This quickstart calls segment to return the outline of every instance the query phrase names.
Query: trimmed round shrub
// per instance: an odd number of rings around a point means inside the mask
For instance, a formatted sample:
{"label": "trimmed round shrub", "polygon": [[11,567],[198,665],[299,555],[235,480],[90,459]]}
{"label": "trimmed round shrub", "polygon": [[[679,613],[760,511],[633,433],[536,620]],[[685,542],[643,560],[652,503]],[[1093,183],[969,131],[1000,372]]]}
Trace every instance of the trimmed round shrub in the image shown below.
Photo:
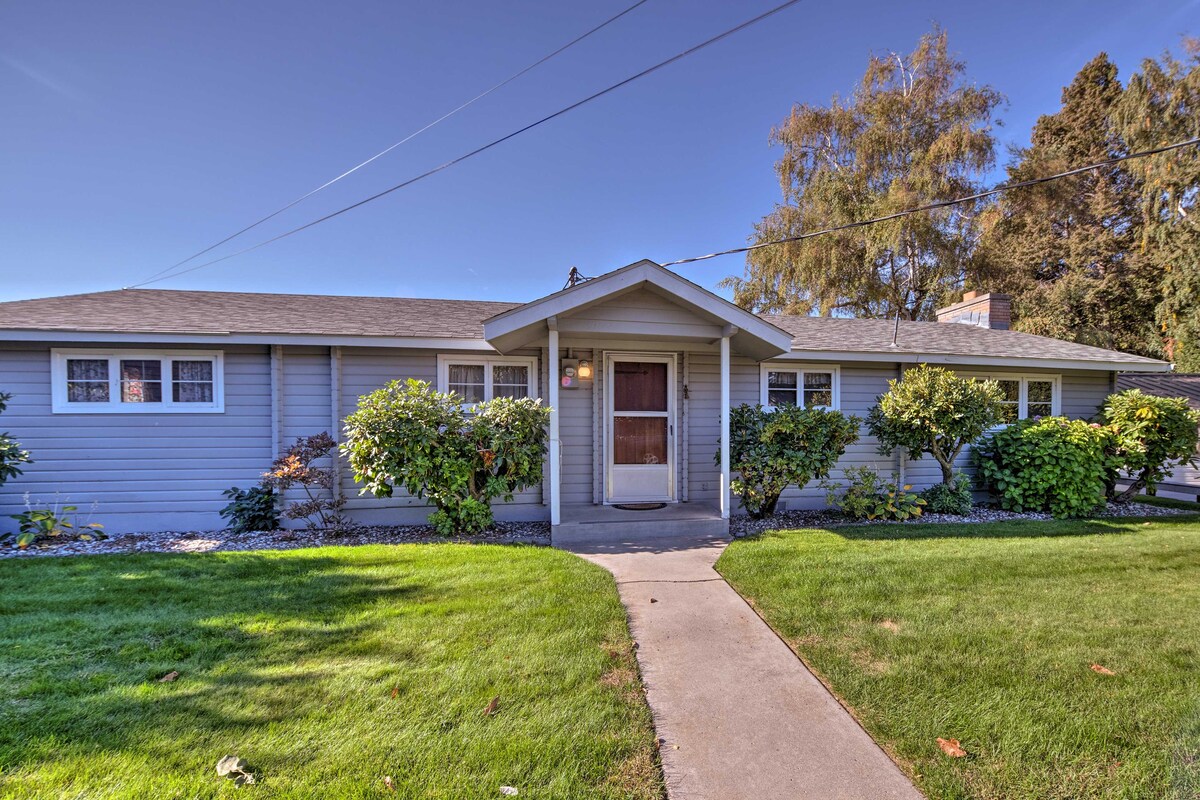
{"label": "trimmed round shrub", "polygon": [[930,513],[954,515],[966,515],[970,513],[973,505],[971,482],[965,475],[957,474],[952,482],[936,484],[921,492],[920,496],[926,501],[925,512]]}
{"label": "trimmed round shrub", "polygon": [[1113,457],[1109,453],[1113,437],[1108,429],[1097,424],[1060,417],[1044,417],[1039,419],[1022,420],[986,436],[974,450],[980,476],[985,486],[997,497],[1002,508],[1014,511],[1046,511],[1059,518],[1083,516],[1104,505],[1106,490],[1105,480]]}

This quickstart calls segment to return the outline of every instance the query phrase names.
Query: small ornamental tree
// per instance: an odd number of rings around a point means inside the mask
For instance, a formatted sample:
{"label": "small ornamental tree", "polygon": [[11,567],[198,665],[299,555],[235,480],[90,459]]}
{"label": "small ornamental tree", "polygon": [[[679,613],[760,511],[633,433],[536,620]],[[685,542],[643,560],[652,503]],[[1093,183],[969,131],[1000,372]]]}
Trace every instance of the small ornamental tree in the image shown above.
{"label": "small ornamental tree", "polygon": [[396,487],[433,503],[436,508],[429,521],[442,534],[481,532],[494,522],[490,504],[495,497],[510,500],[515,493],[541,482],[550,410],[535,399],[497,398],[468,408],[459,394],[435,392],[426,381],[396,381],[359,399],[358,410],[346,418],[342,451],[366,493],[389,498]]}
{"label": "small ornamental tree", "polygon": [[[1125,502],[1145,489],[1151,489],[1168,475],[1173,467],[1181,463],[1196,464],[1198,459],[1197,449],[1200,412],[1191,410],[1185,399],[1153,396],[1134,389],[1107,396],[1100,412],[1100,420],[1107,425],[1112,433],[1111,451],[1117,462],[1106,477],[1108,495],[1118,502]],[[1119,470],[1124,470],[1134,479],[1125,491],[1114,497],[1115,485]]]}
{"label": "small ornamental tree", "polygon": [[[8,480],[22,474],[23,470],[17,465],[33,462],[28,451],[23,450],[18,442],[13,439],[9,433],[3,431],[0,435],[0,486]],[[0,393],[0,413],[4,412],[12,395],[5,393]]]}
{"label": "small ornamental tree", "polygon": [[270,470],[263,475],[262,486],[278,492],[281,500],[284,492],[296,486],[302,487],[306,499],[293,502],[284,509],[284,516],[293,520],[303,520],[310,529],[326,528],[341,529],[347,524],[340,512],[346,501],[334,491],[335,477],[332,469],[315,466],[316,462],[328,456],[336,457],[337,444],[327,431],[306,437],[299,437],[286,453],[275,460]]}
{"label": "small ornamental tree", "polygon": [[[731,470],[737,474],[730,486],[750,516],[759,519],[773,514],[780,496],[789,485],[804,486],[812,480],[826,478],[848,446],[857,440],[860,419],[822,408],[805,409],[785,404],[773,410],[744,404],[731,410],[730,427],[730,452]],[[715,460],[720,463],[719,450]]]}
{"label": "small ornamental tree", "polygon": [[1001,423],[1001,390],[996,382],[959,377],[947,369],[922,364],[905,373],[902,380],[889,380],[889,390],[868,413],[867,428],[879,441],[879,452],[887,456],[896,448],[906,448],[909,458],[916,460],[927,454],[932,456],[941,468],[943,485],[954,483],[954,463],[964,447],[977,441],[985,432]]}

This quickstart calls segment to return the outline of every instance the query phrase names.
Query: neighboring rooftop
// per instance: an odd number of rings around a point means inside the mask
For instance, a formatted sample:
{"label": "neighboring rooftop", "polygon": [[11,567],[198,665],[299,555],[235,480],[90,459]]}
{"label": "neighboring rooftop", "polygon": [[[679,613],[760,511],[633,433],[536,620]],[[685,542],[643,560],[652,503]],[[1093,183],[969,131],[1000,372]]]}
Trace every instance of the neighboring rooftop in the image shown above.
{"label": "neighboring rooftop", "polygon": [[[143,289],[126,289],[111,291],[0,303],[0,339],[5,331],[61,332],[67,342],[73,333],[318,336],[447,339],[483,339],[483,321],[522,305],[509,302]],[[960,323],[900,322],[895,348],[892,344],[893,321],[775,315],[760,315],[764,320],[791,334],[794,352],[881,354],[884,360],[900,355],[1076,361],[1137,366],[1164,365],[1153,359],[1006,330],[993,330]]]}
{"label": "neighboring rooftop", "polygon": [[1164,397],[1184,397],[1192,409],[1200,410],[1200,374],[1138,374],[1136,375],[1122,375],[1118,377],[1117,386],[1118,390],[1139,389],[1147,394]]}

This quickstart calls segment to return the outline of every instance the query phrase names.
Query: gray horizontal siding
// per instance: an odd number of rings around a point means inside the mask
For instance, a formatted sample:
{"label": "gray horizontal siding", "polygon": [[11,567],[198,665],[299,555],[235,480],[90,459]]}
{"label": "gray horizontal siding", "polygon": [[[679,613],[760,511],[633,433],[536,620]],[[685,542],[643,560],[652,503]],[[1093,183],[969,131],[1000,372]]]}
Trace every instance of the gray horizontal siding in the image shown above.
{"label": "gray horizontal siding", "polygon": [[112,530],[209,529],[222,525],[217,512],[227,503],[220,493],[232,485],[251,486],[271,463],[269,354],[266,347],[225,347],[225,412],[220,414],[51,414],[50,346],[6,344],[0,350],[0,390],[14,394],[8,410],[0,419],[0,429],[9,430],[31,453],[36,462],[25,467],[25,473],[0,487],[0,526],[11,529],[7,516],[23,510],[22,495],[28,491],[32,502],[46,504],[59,500],[86,510],[95,505],[98,520]]}

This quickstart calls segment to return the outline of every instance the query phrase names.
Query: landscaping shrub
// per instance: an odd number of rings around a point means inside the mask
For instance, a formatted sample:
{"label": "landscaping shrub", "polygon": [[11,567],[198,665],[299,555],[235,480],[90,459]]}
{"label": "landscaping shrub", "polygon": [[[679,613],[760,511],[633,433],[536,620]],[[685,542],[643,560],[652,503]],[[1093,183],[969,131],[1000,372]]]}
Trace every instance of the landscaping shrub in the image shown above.
{"label": "landscaping shrub", "polygon": [[536,399],[498,398],[466,408],[459,394],[436,392],[426,381],[396,381],[359,399],[358,410],[346,419],[343,453],[347,456],[356,481],[364,484],[363,492],[390,498],[396,486],[433,503],[436,508],[429,521],[443,534],[482,532],[494,522],[490,504],[495,497],[510,500],[515,493],[541,482],[550,411]]}
{"label": "landscaping shrub", "polygon": [[903,521],[922,514],[926,501],[917,494],[909,492],[911,485],[900,485],[897,475],[890,481],[883,481],[872,467],[865,466],[847,468],[844,473],[847,483],[844,489],[838,494],[839,485],[835,482],[822,482],[822,486],[827,489],[827,503],[855,519],[886,519]]}
{"label": "landscaping shrub", "polygon": [[1101,506],[1105,500],[1105,481],[1114,459],[1110,452],[1112,436],[1108,429],[1097,424],[1060,417],[1020,420],[994,432],[974,448],[980,476],[985,485],[996,495],[1003,508],[1015,511],[1047,511],[1059,518],[1083,516]]}
{"label": "landscaping shrub", "polygon": [[228,530],[234,533],[247,533],[261,531],[274,531],[280,527],[275,492],[271,487],[259,485],[245,490],[234,487],[224,491],[223,495],[231,501],[219,512],[221,517],[230,520]]}
{"label": "landscaping shrub", "polygon": [[942,482],[947,485],[954,482],[954,462],[964,448],[978,440],[985,432],[1001,423],[1001,392],[997,382],[958,377],[947,369],[922,364],[905,373],[902,380],[889,380],[889,391],[880,397],[867,416],[868,431],[879,440],[879,453],[887,455],[897,448],[907,449],[909,458],[916,460],[927,454],[937,460],[942,472]]}
{"label": "landscaping shrub", "polygon": [[[784,404],[773,410],[744,404],[731,410],[730,429],[731,469],[737,474],[730,486],[750,516],[759,519],[774,513],[780,495],[790,485],[804,486],[812,480],[826,478],[848,446],[857,440],[859,419],[840,412],[818,408],[807,409]],[[715,460],[720,463],[719,450]]]}
{"label": "landscaping shrub", "polygon": [[[9,433],[3,431],[0,435],[0,487],[9,479],[22,474],[22,469],[17,465],[25,463],[32,463],[29,452],[22,449],[19,443],[13,439]],[[7,393],[0,393],[0,413],[4,412],[12,395]]]}
{"label": "landscaping shrub", "polygon": [[337,444],[327,431],[307,437],[299,437],[286,453],[275,460],[270,471],[264,474],[262,485],[275,490],[281,495],[289,488],[299,486],[305,491],[306,499],[292,503],[285,508],[283,516],[293,520],[304,520],[308,528],[342,528],[346,523],[340,512],[346,498],[337,496],[334,490],[334,474],[332,469],[313,466],[315,462],[328,456],[336,458]]}
{"label": "landscaping shrub", "polygon": [[[51,538],[67,537],[87,541],[107,538],[102,532],[103,525],[89,521],[79,522],[78,507],[74,505],[62,505],[57,493],[53,504],[44,506],[35,506],[28,491],[23,498],[26,510],[10,517],[18,522],[17,547],[23,550],[36,542]],[[97,504],[93,504],[88,519],[93,515]]]}
{"label": "landscaping shrub", "polygon": [[921,492],[920,496],[926,501],[925,512],[930,513],[957,515],[966,515],[970,513],[973,505],[971,482],[965,475],[958,473],[952,482],[936,484]]}
{"label": "landscaping shrub", "polygon": [[1197,447],[1200,412],[1192,411],[1184,398],[1168,398],[1149,395],[1135,389],[1107,396],[1098,417],[1110,428],[1112,435],[1110,451],[1115,460],[1106,479],[1109,495],[1113,496],[1119,471],[1126,471],[1134,480],[1128,489],[1115,497],[1118,502],[1125,502],[1145,489],[1151,489],[1168,475],[1173,467],[1181,463],[1197,464]]}

